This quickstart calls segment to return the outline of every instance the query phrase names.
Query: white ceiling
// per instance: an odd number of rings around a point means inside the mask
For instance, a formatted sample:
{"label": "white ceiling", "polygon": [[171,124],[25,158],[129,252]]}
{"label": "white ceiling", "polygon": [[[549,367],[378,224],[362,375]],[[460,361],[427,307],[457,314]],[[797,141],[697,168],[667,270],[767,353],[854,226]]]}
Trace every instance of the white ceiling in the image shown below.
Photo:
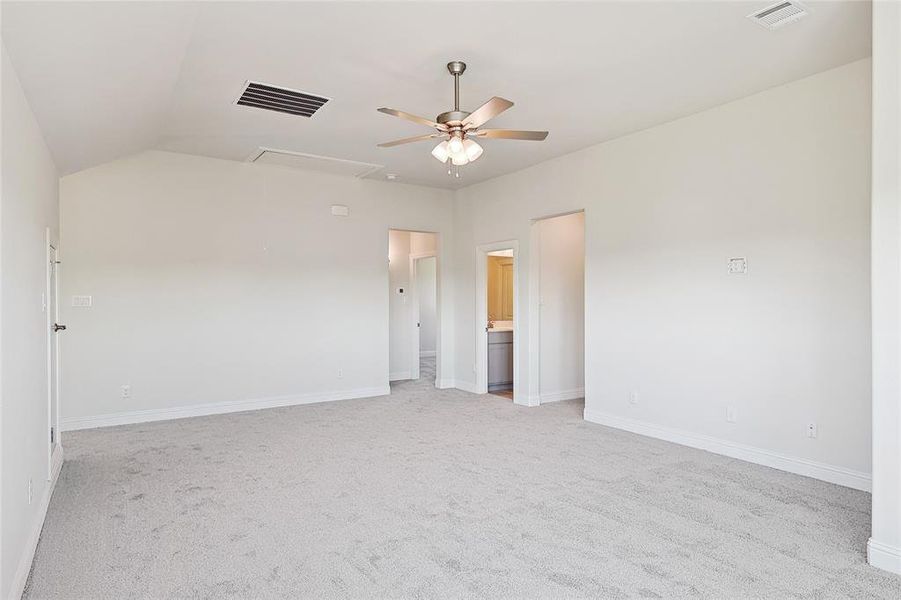
{"label": "white ceiling", "polygon": [[[395,172],[402,181],[451,188],[468,185],[870,55],[870,2],[807,2],[811,15],[778,31],[767,31],[744,17],[770,2],[710,2],[489,3],[277,2],[218,3],[136,2],[2,2],[2,37],[59,168],[64,175],[149,148],[246,161],[260,146],[384,165],[372,178]],[[478,162],[461,168],[461,179],[448,178],[444,167],[430,156],[430,141],[382,150],[376,143],[429,132],[427,128],[375,112],[383,105],[432,118],[453,106],[452,81],[444,66],[451,59],[463,59],[469,66],[461,81],[461,105],[470,111],[495,94],[517,103],[488,126],[551,131],[546,142],[484,140],[485,153]],[[247,79],[329,96],[331,100],[311,119],[234,105]]]}

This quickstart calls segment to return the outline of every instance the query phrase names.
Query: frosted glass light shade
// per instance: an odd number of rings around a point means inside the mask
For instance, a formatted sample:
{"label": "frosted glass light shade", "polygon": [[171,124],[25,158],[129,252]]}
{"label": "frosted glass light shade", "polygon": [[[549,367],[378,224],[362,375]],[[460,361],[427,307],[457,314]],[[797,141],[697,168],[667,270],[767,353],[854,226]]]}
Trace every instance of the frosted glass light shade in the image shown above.
{"label": "frosted glass light shade", "polygon": [[448,158],[449,154],[448,141],[442,141],[432,150],[431,154],[438,160],[442,162],[446,162]]}
{"label": "frosted glass light shade", "polygon": [[448,142],[448,147],[452,155],[457,154],[463,151],[464,147],[463,142],[460,138],[456,137],[452,137]]}
{"label": "frosted glass light shade", "polygon": [[459,153],[450,155],[453,165],[457,166],[461,166],[467,164],[469,160],[464,151]]}
{"label": "frosted glass light shade", "polygon": [[463,143],[464,150],[469,162],[472,162],[476,160],[481,156],[483,152],[483,148],[479,144],[474,141],[470,139],[466,139]]}

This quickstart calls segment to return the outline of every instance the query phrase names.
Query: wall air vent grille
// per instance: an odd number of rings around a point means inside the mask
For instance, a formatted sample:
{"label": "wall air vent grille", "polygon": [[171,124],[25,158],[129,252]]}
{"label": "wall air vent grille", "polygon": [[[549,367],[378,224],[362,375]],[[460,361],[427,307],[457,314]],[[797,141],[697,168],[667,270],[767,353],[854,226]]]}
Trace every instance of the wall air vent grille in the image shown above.
{"label": "wall air vent grille", "polygon": [[329,99],[324,97],[314,95],[298,91],[255,82],[248,82],[243,92],[236,102],[238,105],[251,107],[308,117],[316,113]]}
{"label": "wall air vent grille", "polygon": [[797,2],[791,1],[785,1],[772,5],[748,15],[748,18],[769,30],[774,30],[800,19],[808,14],[808,10],[803,6]]}

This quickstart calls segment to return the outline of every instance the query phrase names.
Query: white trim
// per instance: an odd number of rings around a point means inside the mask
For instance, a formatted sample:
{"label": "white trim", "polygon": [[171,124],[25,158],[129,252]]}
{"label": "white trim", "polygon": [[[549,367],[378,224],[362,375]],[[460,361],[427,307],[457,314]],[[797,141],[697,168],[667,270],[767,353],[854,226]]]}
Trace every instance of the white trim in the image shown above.
{"label": "white trim", "polygon": [[539,398],[541,404],[552,402],[571,400],[584,398],[584,388],[575,388],[572,389],[546,393],[542,393]]}
{"label": "white trim", "polygon": [[789,472],[864,491],[871,491],[871,474],[837,466],[785,455],[771,451],[691,432],[666,427],[647,422],[586,409],[583,417],[587,421],[711,452]]}
{"label": "white trim", "polygon": [[460,390],[474,394],[482,394],[488,392],[480,392],[477,384],[468,381],[454,380],[453,383],[453,387]]}
{"label": "white trim", "polygon": [[901,548],[880,542],[870,538],[867,543],[867,560],[870,565],[893,573],[901,575]]}
{"label": "white trim", "polygon": [[540,354],[541,350],[540,329],[540,269],[541,237],[540,220],[532,220],[530,224],[529,251],[529,286],[527,302],[528,308],[528,338],[527,359],[528,363],[527,392],[529,406],[540,406]]}
{"label": "white trim", "polygon": [[439,389],[451,389],[456,387],[454,379],[442,379],[436,381],[436,387]]}
{"label": "white trim", "polygon": [[[56,447],[60,446],[60,388],[59,384],[60,362],[60,353],[59,334],[53,331],[53,326],[60,322],[59,269],[59,254],[58,243],[54,240],[49,227],[45,229],[46,255],[45,266],[46,270],[44,299],[43,305],[46,316],[46,333],[47,337],[46,356],[47,406],[47,429],[45,433],[48,445],[47,464],[47,482],[53,477],[53,455]],[[51,428],[54,433],[52,442],[50,434]],[[51,311],[51,297],[55,300]],[[51,290],[51,280],[54,284]]]}
{"label": "white trim", "polygon": [[24,552],[21,557],[12,581],[9,596],[9,600],[19,600],[23,594],[32,565],[35,553],[54,489],[64,461],[63,446],[57,446],[58,450],[53,455],[50,479],[41,498],[41,502],[35,522],[33,523],[24,547]]}
{"label": "white trim", "polygon": [[400,371],[389,373],[389,382],[407,380],[414,379],[410,371],[406,370],[407,371]]}
{"label": "white trim", "polygon": [[390,395],[390,386],[385,386],[329,392],[314,393],[222,402],[178,407],[142,410],[83,417],[70,417],[62,419],[62,428],[66,431],[185,418],[200,416],[241,412],[261,409],[381,396]]}
{"label": "white trim", "polygon": [[434,350],[421,350],[419,353],[420,358],[425,358],[436,357],[436,351]]}

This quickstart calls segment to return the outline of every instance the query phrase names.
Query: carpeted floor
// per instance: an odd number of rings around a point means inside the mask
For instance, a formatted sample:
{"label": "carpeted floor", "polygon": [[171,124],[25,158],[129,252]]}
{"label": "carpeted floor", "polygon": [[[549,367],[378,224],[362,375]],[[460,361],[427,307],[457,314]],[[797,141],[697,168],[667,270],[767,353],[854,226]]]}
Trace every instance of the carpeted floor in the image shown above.
{"label": "carpeted floor", "polygon": [[581,402],[564,402],[529,409],[497,397],[434,389],[424,369],[422,381],[396,384],[391,396],[76,432],[64,436],[67,459],[50,507],[26,593],[27,598],[564,598],[900,598],[901,579],[866,566],[864,551],[869,529],[868,494],[581,421]]}

